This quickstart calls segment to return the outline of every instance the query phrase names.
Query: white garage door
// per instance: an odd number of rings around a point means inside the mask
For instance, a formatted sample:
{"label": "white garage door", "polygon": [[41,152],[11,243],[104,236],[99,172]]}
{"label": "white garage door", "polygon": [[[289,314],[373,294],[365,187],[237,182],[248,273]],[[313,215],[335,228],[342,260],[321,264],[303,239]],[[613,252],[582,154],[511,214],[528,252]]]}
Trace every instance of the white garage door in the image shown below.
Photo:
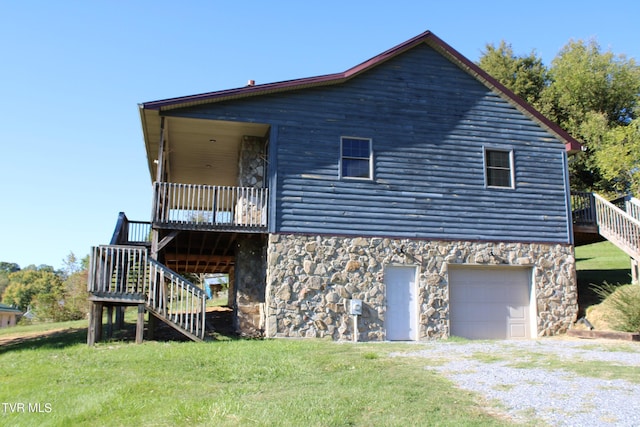
{"label": "white garage door", "polygon": [[531,269],[525,268],[509,268],[449,266],[450,331],[451,335],[474,339],[522,339],[531,337],[531,321],[536,318],[532,312],[530,280],[531,276]]}

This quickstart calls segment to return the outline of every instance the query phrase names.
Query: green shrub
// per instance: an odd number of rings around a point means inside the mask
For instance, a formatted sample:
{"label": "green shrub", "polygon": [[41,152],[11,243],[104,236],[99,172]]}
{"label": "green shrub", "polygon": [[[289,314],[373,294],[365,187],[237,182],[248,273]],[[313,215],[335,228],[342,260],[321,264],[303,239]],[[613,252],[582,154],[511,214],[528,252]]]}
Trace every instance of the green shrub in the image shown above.
{"label": "green shrub", "polygon": [[604,303],[610,308],[609,319],[612,325],[616,330],[628,332],[640,332],[640,285],[613,285],[606,283],[605,284],[593,287],[594,292],[604,299]]}

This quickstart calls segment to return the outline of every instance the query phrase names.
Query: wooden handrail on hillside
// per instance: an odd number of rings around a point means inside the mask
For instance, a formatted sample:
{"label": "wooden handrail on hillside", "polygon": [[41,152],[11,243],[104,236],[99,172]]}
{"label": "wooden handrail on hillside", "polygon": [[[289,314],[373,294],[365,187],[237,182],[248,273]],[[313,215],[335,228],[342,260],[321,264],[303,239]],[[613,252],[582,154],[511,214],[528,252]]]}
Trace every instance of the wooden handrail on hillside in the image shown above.
{"label": "wooden handrail on hillside", "polygon": [[198,341],[203,339],[205,334],[206,296],[205,292],[165,266],[150,258],[146,247],[107,245],[93,248],[89,271],[88,290],[92,295],[92,300],[97,301],[127,304],[144,303],[147,310],[191,339]]}
{"label": "wooden handrail on hillside", "polygon": [[596,208],[597,222],[600,234],[608,240],[615,244],[631,257],[637,260],[640,259],[640,221],[597,194],[593,194]]}

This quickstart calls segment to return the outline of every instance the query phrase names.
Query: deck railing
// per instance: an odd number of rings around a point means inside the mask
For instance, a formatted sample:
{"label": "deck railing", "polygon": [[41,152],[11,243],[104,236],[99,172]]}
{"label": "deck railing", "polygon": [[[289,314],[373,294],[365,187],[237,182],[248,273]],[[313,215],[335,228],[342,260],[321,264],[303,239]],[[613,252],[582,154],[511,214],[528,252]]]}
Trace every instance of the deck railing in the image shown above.
{"label": "deck railing", "polygon": [[592,193],[588,192],[571,192],[571,202],[573,214],[573,223],[580,225],[596,225],[596,213],[594,199]]}
{"label": "deck railing", "polygon": [[89,274],[88,289],[95,297],[105,300],[116,298],[120,300],[129,298],[134,301],[145,301],[146,308],[186,335],[201,339],[205,337],[206,293],[170,269],[148,257],[148,251],[145,247],[109,245],[93,248],[91,258]]}
{"label": "deck railing", "polygon": [[137,296],[141,298],[146,296],[149,284],[147,271],[148,260],[146,248],[142,247],[109,245],[105,246],[94,247],[91,254],[88,285],[88,291],[95,294],[115,296]]}
{"label": "deck railing", "polygon": [[597,220],[600,234],[617,245],[629,255],[635,259],[640,258],[640,221],[622,210],[599,195],[593,194],[596,208]]}
{"label": "deck railing", "polygon": [[186,226],[205,229],[233,228],[238,229],[266,229],[267,223],[268,189],[262,188],[218,186],[156,182],[154,186],[153,213],[153,222],[157,224]]}
{"label": "deck railing", "polygon": [[110,244],[115,245],[142,244],[150,244],[151,238],[151,222],[136,221],[132,221],[128,219],[124,212],[120,212]]}

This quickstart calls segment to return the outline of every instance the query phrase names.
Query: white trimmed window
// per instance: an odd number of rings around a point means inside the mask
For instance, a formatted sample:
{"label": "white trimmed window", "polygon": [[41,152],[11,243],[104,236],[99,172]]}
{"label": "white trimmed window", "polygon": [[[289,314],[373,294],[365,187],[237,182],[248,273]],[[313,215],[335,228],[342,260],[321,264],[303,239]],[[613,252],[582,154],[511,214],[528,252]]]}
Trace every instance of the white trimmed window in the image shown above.
{"label": "white trimmed window", "polygon": [[485,182],[487,187],[514,188],[513,154],[513,150],[504,150],[485,148],[484,156],[485,162]]}
{"label": "white trimmed window", "polygon": [[367,179],[371,180],[373,176],[372,169],[372,140],[367,138],[341,137],[341,151],[340,172],[341,178],[346,178]]}

